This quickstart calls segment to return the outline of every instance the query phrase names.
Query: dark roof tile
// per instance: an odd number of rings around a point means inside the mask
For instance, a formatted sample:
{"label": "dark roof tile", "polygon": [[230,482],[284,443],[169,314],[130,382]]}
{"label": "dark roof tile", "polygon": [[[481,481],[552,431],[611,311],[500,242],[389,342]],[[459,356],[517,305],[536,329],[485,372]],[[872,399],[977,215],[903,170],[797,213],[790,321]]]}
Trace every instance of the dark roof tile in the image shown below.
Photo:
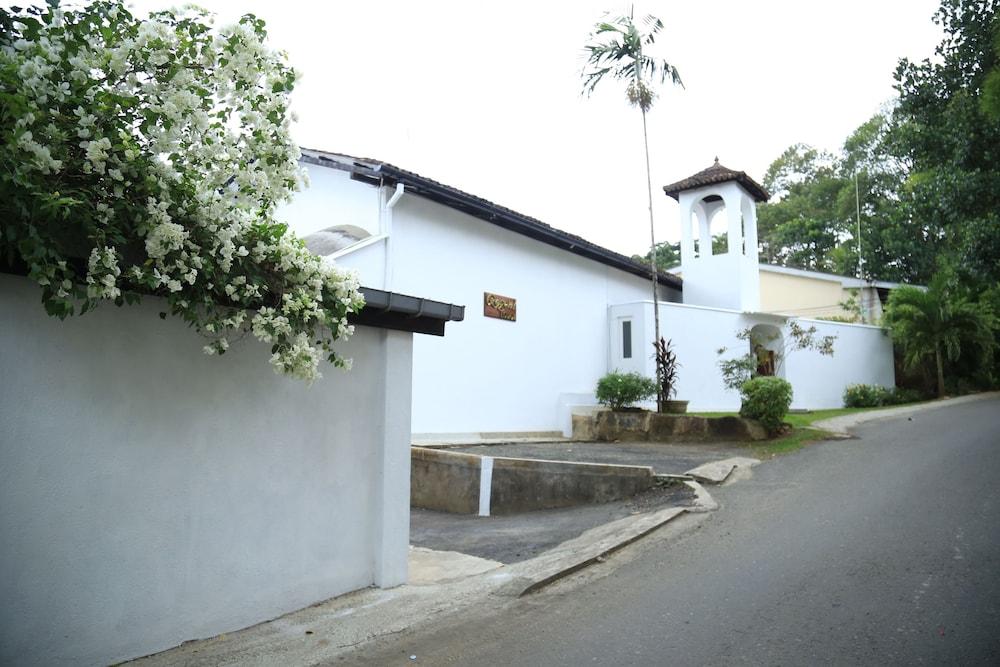
{"label": "dark roof tile", "polygon": [[732,181],[736,181],[758,202],[765,202],[771,197],[764,188],[742,171],[735,171],[720,164],[717,157],[713,165],[687,178],[663,187],[664,193],[677,200],[681,192],[711,185]]}

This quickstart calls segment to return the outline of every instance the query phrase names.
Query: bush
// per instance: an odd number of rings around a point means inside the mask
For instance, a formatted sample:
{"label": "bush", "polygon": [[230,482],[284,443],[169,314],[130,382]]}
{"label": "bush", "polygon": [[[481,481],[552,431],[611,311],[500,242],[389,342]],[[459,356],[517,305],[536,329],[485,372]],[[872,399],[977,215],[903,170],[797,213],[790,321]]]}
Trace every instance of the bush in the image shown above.
{"label": "bush", "polygon": [[902,388],[889,389],[879,385],[854,384],[847,387],[844,392],[843,397],[845,407],[854,408],[876,407],[897,405],[916,402],[925,398],[920,392],[915,390]]}
{"label": "bush", "polygon": [[773,434],[779,431],[792,400],[792,386],[788,381],[777,377],[766,376],[750,379],[739,388],[743,398],[740,412],[741,416],[759,421],[769,433]]}
{"label": "bush", "polygon": [[656,396],[657,388],[654,380],[634,372],[624,373],[614,371],[601,378],[597,383],[596,396],[598,401],[612,410],[620,410],[633,404]]}
{"label": "bush", "polygon": [[845,388],[843,396],[844,406],[850,408],[876,407],[886,405],[892,396],[892,392],[886,388],[879,385],[853,384]]}
{"label": "bush", "polygon": [[917,402],[925,400],[926,396],[921,392],[917,390],[897,387],[890,392],[889,401],[887,404],[894,405],[898,405]]}

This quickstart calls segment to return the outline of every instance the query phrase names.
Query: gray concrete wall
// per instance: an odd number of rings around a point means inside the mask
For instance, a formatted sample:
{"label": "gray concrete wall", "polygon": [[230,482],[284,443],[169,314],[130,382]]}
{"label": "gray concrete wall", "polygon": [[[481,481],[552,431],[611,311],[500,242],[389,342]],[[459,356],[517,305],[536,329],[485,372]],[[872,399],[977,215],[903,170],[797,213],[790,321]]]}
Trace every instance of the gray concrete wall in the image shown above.
{"label": "gray concrete wall", "polygon": [[177,319],[159,320],[157,299],[121,309],[108,305],[86,315],[61,322],[44,314],[37,287],[24,278],[0,275],[0,598],[0,665],[102,665],[172,647],[186,640],[238,629],[373,583],[391,586],[405,581],[408,531],[411,335],[361,327],[342,351],[356,362],[350,374],[329,367],[312,387],[276,375],[268,364],[268,347],[249,341],[235,343],[223,357],[207,357],[200,351],[204,341]]}
{"label": "gray concrete wall", "polygon": [[[412,451],[411,480],[411,496],[414,507],[458,513],[473,514],[488,509],[488,514],[506,514],[611,501],[626,498],[651,487],[653,483],[653,470],[648,467],[491,457],[426,448],[414,447]],[[488,476],[483,476],[483,460],[490,462]],[[488,489],[481,488],[488,483]]]}
{"label": "gray concrete wall", "polygon": [[490,514],[507,514],[593,503],[607,502],[627,498],[651,487],[653,483],[653,471],[651,467],[502,458],[493,458]]}
{"label": "gray concrete wall", "polygon": [[475,455],[417,447],[413,447],[411,453],[411,504],[415,507],[462,514],[476,514],[479,510],[481,457]]}

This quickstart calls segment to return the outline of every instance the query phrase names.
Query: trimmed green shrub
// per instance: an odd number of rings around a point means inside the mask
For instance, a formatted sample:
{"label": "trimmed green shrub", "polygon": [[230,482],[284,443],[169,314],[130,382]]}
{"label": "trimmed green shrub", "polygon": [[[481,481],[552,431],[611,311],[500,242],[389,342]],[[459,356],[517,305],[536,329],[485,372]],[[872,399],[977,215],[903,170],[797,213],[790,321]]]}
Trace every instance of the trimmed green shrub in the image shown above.
{"label": "trimmed green shrub", "polygon": [[743,399],[740,411],[741,416],[759,421],[769,433],[774,434],[780,430],[792,400],[793,393],[791,383],[781,378],[769,376],[764,376],[751,379],[741,385],[740,390]]}
{"label": "trimmed green shrub", "polygon": [[847,387],[844,392],[843,397],[845,407],[854,408],[889,406],[915,402],[925,399],[919,391],[902,388],[889,389],[878,385],[855,384]]}
{"label": "trimmed green shrub", "polygon": [[598,401],[612,410],[620,410],[641,401],[650,399],[656,395],[657,388],[654,380],[635,372],[625,373],[614,371],[601,378],[597,383],[596,396]]}
{"label": "trimmed green shrub", "polygon": [[891,398],[892,392],[884,387],[877,385],[853,384],[845,388],[843,396],[844,406],[850,408],[875,407],[886,405]]}

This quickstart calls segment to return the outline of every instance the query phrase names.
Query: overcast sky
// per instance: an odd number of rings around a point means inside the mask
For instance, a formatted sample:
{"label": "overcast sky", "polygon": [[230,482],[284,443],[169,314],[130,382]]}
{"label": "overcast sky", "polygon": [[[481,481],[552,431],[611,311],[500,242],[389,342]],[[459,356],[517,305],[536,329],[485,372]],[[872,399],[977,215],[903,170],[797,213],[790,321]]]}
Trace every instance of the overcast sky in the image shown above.
{"label": "overcast sky", "polygon": [[[286,50],[292,64],[304,74],[292,98],[299,120],[293,134],[301,146],[377,158],[486,198],[625,254],[645,252],[649,242],[640,114],[626,103],[622,85],[608,79],[590,99],[580,97],[582,50],[591,27],[605,12],[620,13],[629,6],[608,0],[547,3],[539,0],[323,2],[243,0],[204,0],[200,3],[228,22],[249,11],[266,20],[274,48]],[[769,163],[796,141],[838,151],[844,138],[894,96],[892,74],[899,57],[930,57],[942,33],[931,21],[937,0],[737,1],[696,2],[688,0],[636,3],[636,17],[652,12],[666,23],[654,53],[679,68],[686,89],[664,87],[648,119],[658,240],[679,238],[678,208],[659,188],[709,166],[715,158],[760,180]],[[142,0],[132,4],[139,13],[177,4],[158,0]]]}

